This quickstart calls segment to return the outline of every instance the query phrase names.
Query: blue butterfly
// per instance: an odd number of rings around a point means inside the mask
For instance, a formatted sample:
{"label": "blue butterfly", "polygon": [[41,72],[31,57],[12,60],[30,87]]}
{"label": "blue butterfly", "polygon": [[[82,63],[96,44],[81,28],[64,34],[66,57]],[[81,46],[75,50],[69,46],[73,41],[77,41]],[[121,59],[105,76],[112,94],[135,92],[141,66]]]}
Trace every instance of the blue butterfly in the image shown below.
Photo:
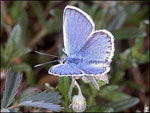
{"label": "blue butterfly", "polygon": [[77,77],[86,76],[101,76],[105,75],[109,72],[110,68],[110,64],[112,60],[112,58],[114,54],[114,38],[112,34],[109,31],[105,30],[96,30],[95,32],[95,25],[93,21],[90,16],[80,9],[76,7],[72,6],[66,6],[64,11],[63,20],[63,25],[64,45],[64,50],[67,56],[63,62],[57,65],[53,66],[49,69],[48,73],[51,74],[62,77],[63,76],[79,76]]}

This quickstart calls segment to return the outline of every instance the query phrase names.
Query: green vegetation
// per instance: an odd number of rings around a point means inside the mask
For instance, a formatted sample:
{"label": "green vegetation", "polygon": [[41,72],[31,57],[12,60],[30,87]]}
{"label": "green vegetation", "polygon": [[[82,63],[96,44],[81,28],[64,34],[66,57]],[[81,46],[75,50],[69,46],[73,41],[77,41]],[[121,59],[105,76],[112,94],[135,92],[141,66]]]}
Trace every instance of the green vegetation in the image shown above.
{"label": "green vegetation", "polygon": [[[127,1],[101,1],[85,2],[69,1],[71,2],[51,1],[48,2],[42,1],[31,2],[27,1],[22,1],[6,2],[2,1],[1,4],[2,9],[1,12],[1,87],[1,100],[1,110],[6,111],[44,111],[45,109],[40,108],[45,108],[51,111],[59,111],[61,110],[71,112],[72,110],[69,106],[71,103],[68,97],[68,93],[71,82],[70,78],[63,77],[59,78],[48,74],[48,69],[57,63],[53,63],[40,67],[34,69],[34,65],[44,62],[55,60],[55,58],[39,55],[34,52],[35,50],[62,57],[63,39],[62,27],[63,17],[63,10],[66,5],[72,5],[78,7],[89,14],[93,19],[96,25],[96,29],[107,29],[114,35],[115,41],[115,51],[113,60],[111,64],[111,70],[108,74],[109,80],[109,85],[102,81],[97,81],[100,86],[99,92],[91,83],[84,83],[81,79],[77,80],[81,88],[83,95],[86,99],[87,105],[86,112],[100,112],[123,111],[128,112],[135,111],[133,112],[139,111],[144,112],[144,107],[148,104],[149,96],[149,69],[148,65],[150,56],[149,53],[149,16],[148,18],[149,10],[149,6],[147,2]],[[77,95],[77,87],[73,91],[73,95]],[[31,109],[25,106],[36,107]],[[16,72],[23,72],[21,74]],[[4,85],[6,80],[6,86]],[[10,68],[14,71],[9,70]]]}

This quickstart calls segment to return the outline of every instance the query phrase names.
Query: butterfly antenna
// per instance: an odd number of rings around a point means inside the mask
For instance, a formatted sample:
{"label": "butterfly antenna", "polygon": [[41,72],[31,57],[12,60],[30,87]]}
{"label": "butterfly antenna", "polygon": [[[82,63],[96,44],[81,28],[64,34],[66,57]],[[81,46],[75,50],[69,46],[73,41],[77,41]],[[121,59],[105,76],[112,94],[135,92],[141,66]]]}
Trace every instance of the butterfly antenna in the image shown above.
{"label": "butterfly antenna", "polygon": [[34,66],[34,67],[38,67],[44,65],[54,62],[57,62],[61,60],[55,60],[53,61],[47,62],[40,64]]}
{"label": "butterfly antenna", "polygon": [[58,56],[52,55],[51,55],[44,53],[36,51],[35,52],[39,54],[48,56],[60,58]]}

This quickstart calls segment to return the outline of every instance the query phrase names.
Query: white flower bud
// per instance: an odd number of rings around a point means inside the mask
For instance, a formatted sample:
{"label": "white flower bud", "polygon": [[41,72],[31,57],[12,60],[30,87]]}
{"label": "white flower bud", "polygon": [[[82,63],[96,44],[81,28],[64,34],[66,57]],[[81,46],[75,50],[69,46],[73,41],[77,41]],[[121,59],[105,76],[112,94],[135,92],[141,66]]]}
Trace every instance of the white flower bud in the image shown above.
{"label": "white flower bud", "polygon": [[80,95],[76,95],[73,97],[72,104],[72,108],[74,112],[83,112],[86,108],[86,101],[84,97],[82,96],[84,95],[78,94]]}

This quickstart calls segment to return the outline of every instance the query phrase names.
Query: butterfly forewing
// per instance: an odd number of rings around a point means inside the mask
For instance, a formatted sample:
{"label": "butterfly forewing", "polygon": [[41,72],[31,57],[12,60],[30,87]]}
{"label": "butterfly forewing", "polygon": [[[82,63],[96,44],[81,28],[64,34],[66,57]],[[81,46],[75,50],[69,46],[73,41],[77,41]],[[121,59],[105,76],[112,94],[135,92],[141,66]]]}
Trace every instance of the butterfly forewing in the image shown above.
{"label": "butterfly forewing", "polygon": [[72,55],[76,55],[76,54],[81,48],[85,43],[87,40],[90,34],[93,33],[94,29],[94,25],[95,26],[93,21],[92,20],[86,13],[79,9],[75,7],[69,6],[68,5],[65,9],[64,13],[63,28],[64,42],[65,50],[68,56]]}

